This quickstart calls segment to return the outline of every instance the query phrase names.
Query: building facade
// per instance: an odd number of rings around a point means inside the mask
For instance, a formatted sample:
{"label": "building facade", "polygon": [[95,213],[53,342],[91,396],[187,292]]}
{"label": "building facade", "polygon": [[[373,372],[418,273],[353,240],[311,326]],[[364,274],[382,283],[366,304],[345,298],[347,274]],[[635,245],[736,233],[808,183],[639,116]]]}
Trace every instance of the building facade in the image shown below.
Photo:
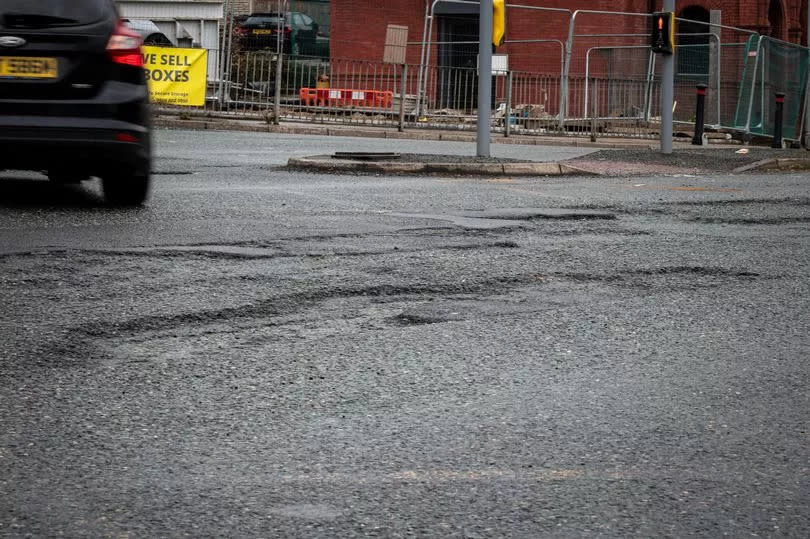
{"label": "building facade", "polygon": [[180,47],[203,48],[209,50],[207,76],[210,81],[218,77],[221,30],[224,19],[224,0],[118,0],[116,4],[122,17],[127,19],[152,21],[173,44]]}
{"label": "building facade", "polygon": [[[416,43],[422,40],[426,8],[433,0],[390,0],[383,3],[376,0],[331,0],[332,38],[331,49],[333,58],[381,61],[387,24],[409,26],[408,64],[420,63],[421,47]],[[714,12],[723,25],[741,28],[787,41],[806,44],[806,16],[807,0],[678,0],[676,16],[708,23]],[[510,68],[523,71],[554,73],[558,67],[559,43],[567,40],[569,16],[566,12],[542,11],[507,8],[507,39],[523,43],[506,43],[497,52],[509,55]],[[468,57],[477,51],[477,45],[463,43],[477,40],[478,6],[438,2],[435,8],[431,40],[438,44],[431,48],[430,57],[439,64],[450,62],[458,67],[472,65]],[[577,19],[576,36],[603,36],[607,34],[640,34],[640,38],[623,38],[620,44],[643,43],[649,19],[582,13]],[[600,10],[616,12],[647,13],[662,9],[662,0],[511,0],[517,4],[564,10]],[[602,44],[619,44],[617,40],[604,37],[577,37],[579,48]],[[708,33],[707,26],[681,23],[678,32]],[[723,41],[741,40],[745,37],[726,30]],[[549,40],[529,43],[528,40]]]}
{"label": "building facade", "polygon": [[237,16],[244,16],[253,13],[286,11],[299,12],[307,14],[317,22],[322,32],[329,36],[330,20],[330,0],[231,0],[233,13]]}

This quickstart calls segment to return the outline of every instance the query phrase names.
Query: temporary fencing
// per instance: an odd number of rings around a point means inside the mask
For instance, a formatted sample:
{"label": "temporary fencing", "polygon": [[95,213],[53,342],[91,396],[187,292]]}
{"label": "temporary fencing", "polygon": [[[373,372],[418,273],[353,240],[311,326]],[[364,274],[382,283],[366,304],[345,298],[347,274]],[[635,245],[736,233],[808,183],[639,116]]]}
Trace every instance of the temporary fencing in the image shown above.
{"label": "temporary fencing", "polygon": [[743,69],[741,89],[735,119],[735,128],[744,129],[745,133],[774,136],[774,113],[776,92],[785,93],[784,119],[782,136],[786,139],[800,139],[803,131],[803,122],[802,111],[805,107],[806,91],[808,79],[808,49],[789,43],[763,36],[752,36],[746,47],[746,61]]}
{"label": "temporary fencing", "polygon": [[[221,76],[209,77],[205,112],[229,115],[248,115],[276,122],[282,120],[470,130],[476,129],[478,73],[473,49],[464,42],[434,56],[431,65],[394,65],[374,61],[282,54],[273,49],[209,51],[209,57],[221,58]],[[491,127],[495,133],[577,135],[657,138],[660,132],[661,60],[650,51],[648,31],[649,14],[585,11],[571,14],[567,41],[548,39],[516,40],[510,44],[511,61],[516,64],[522,55],[542,56],[550,69],[543,73],[508,69],[492,73]],[[705,119],[709,129],[723,129],[744,138],[756,135],[773,136],[774,93],[786,92],[783,138],[796,140],[802,136],[810,54],[807,48],[766,37],[744,29],[677,18],[697,31],[677,35],[674,121],[677,131],[690,131],[695,122],[696,84],[708,86]],[[604,29],[621,26],[629,33],[580,33],[578,25],[596,16]],[[618,20],[633,22],[619,25]]]}

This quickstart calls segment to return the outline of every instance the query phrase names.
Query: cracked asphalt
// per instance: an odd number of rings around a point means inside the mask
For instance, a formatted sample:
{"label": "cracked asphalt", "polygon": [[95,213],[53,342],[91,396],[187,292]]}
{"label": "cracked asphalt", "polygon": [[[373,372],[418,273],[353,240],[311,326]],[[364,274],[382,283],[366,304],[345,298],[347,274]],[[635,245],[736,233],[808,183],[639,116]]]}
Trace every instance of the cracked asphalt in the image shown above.
{"label": "cracked asphalt", "polygon": [[[807,537],[810,532],[810,187],[806,175],[655,174],[593,178],[467,178],[316,175],[280,169],[289,157],[339,151],[391,151],[391,141],[216,132],[158,131],[154,198],[144,210],[105,208],[97,185],[55,186],[32,175],[6,171],[0,180],[0,537],[429,537],[728,536]],[[494,145],[496,157],[534,160],[587,159],[588,150]],[[474,152],[465,144],[397,140],[395,151],[422,153]]]}

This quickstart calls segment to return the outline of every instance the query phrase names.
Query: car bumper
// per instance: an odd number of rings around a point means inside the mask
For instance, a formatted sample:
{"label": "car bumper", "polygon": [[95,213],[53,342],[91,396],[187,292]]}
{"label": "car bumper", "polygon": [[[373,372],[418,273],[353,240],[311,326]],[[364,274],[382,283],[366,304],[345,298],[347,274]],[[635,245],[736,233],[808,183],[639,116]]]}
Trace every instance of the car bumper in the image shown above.
{"label": "car bumper", "polygon": [[11,169],[40,170],[66,169],[91,175],[101,175],[110,170],[119,170],[123,166],[138,172],[148,172],[150,156],[150,140],[148,127],[121,121],[80,118],[15,116],[0,116],[0,168]]}

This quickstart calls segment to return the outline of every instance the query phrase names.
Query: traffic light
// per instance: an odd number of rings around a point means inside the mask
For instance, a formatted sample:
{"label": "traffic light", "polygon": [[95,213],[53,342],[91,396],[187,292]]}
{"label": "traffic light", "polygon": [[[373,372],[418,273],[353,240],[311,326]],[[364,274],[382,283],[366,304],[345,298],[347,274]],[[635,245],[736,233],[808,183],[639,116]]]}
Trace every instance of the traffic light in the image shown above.
{"label": "traffic light", "polygon": [[673,12],[657,12],[653,14],[653,26],[651,34],[651,45],[653,52],[670,55],[674,53],[675,47],[675,18]]}
{"label": "traffic light", "polygon": [[493,0],[493,12],[492,35],[493,52],[496,47],[503,45],[505,40],[506,26],[506,9],[505,0]]}

